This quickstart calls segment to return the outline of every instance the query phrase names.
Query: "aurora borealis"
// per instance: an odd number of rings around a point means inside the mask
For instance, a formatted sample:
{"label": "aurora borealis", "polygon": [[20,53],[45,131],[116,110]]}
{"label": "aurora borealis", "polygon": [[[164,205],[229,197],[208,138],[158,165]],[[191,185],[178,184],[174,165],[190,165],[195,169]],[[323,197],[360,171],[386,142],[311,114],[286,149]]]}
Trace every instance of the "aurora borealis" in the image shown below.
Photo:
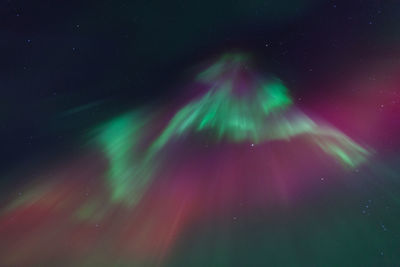
{"label": "aurora borealis", "polygon": [[[400,14],[400,4],[368,0],[359,2],[299,0],[243,2],[166,3],[134,1],[130,2],[102,0],[95,4],[86,1],[33,6],[28,3],[10,1],[7,34],[10,43],[22,41],[24,45],[14,45],[18,53],[8,53],[3,64],[12,70],[0,80],[0,86],[7,87],[0,124],[4,158],[0,171],[0,266],[144,266],[187,267],[298,266],[398,266],[400,262],[400,141],[400,54],[396,14]],[[32,14],[40,6],[46,13],[41,20]],[[9,62],[24,63],[20,70]],[[56,40],[62,40],[58,46],[48,47]],[[22,135],[27,147],[17,142]]]}
{"label": "aurora borealis", "polygon": [[[240,54],[225,54],[198,76],[201,83],[205,82],[209,87],[204,93],[185,104],[169,119],[157,119],[158,112],[137,111],[122,115],[98,126],[92,131],[85,156],[55,171],[55,175],[61,177],[44,179],[38,187],[28,189],[27,197],[11,202],[5,209],[1,223],[2,234],[19,236],[20,223],[29,221],[28,229],[19,242],[8,240],[12,251],[24,250],[31,243],[36,248],[37,235],[54,231],[48,238],[54,253],[80,260],[81,249],[92,251],[87,256],[88,264],[96,264],[96,255],[110,252],[124,264],[154,264],[168,258],[180,236],[205,217],[212,218],[231,213],[233,208],[240,205],[240,199],[246,199],[246,212],[268,210],[287,205],[296,207],[303,194],[313,194],[314,189],[311,181],[326,172],[333,172],[338,166],[344,174],[366,163],[372,152],[364,148],[336,129],[321,122],[316,122],[294,107],[288,89],[278,80],[264,81],[248,65],[248,60]],[[46,255],[38,251],[34,255],[19,255],[17,262],[10,251],[2,255],[11,264],[31,261],[48,264]],[[82,183],[90,189],[90,193],[75,189]],[[80,248],[66,249],[65,239]],[[106,249],[95,245],[105,243],[104,238],[111,238]],[[300,157],[307,150],[307,162]],[[235,215],[233,221],[241,215]]]}

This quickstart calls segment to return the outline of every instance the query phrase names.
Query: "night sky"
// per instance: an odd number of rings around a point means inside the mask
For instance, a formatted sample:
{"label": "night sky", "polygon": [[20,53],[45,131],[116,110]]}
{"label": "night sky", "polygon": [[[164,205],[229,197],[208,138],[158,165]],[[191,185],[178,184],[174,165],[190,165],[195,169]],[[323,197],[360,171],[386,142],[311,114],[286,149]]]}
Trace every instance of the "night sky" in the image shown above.
{"label": "night sky", "polygon": [[[284,0],[154,1],[150,0],[44,1],[5,0],[0,3],[0,136],[1,140],[0,191],[0,265],[13,266],[140,266],[400,266],[400,256],[400,1],[393,0]],[[281,82],[288,91],[266,91],[266,97],[276,97],[281,102],[264,107],[258,85],[265,83],[265,88],[281,88]],[[223,66],[215,71],[206,71],[219,64]],[[239,117],[235,127],[227,123]],[[206,91],[222,93],[207,97]],[[312,130],[296,129],[308,125]],[[230,89],[224,94],[226,81]],[[242,96],[234,90],[246,91]]]}

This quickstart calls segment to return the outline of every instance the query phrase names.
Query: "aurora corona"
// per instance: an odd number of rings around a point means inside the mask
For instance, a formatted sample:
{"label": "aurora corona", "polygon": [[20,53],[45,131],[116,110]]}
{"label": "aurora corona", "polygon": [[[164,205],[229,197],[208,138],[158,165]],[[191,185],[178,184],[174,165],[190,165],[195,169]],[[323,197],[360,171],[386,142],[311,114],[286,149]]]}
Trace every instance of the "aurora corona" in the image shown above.
{"label": "aurora corona", "polygon": [[115,199],[137,202],[139,198],[133,197],[141,194],[151,180],[156,166],[162,165],[163,161],[156,160],[157,154],[174,139],[182,138],[192,133],[208,132],[215,141],[226,139],[236,143],[247,142],[258,144],[274,140],[289,140],[294,137],[302,135],[340,162],[343,166],[353,168],[366,161],[370,152],[353,141],[338,130],[321,122],[316,122],[294,107],[288,90],[280,80],[276,78],[263,79],[250,68],[249,56],[245,54],[226,54],[196,76],[197,82],[207,85],[208,90],[179,109],[152,143],[139,154],[137,147],[143,148],[139,141],[146,132],[146,116],[140,115],[125,115],[113,120],[101,128],[98,139],[108,157],[111,165],[108,177]]}
{"label": "aurora corona", "polygon": [[[154,266],[169,257],[181,235],[210,217],[235,218],[246,202],[246,210],[257,212],[286,205],[311,189],[312,177],[328,172],[331,165],[340,166],[343,172],[356,167],[368,160],[372,150],[363,147],[334,127],[322,121],[311,118],[296,107],[285,84],[277,78],[264,77],[255,71],[249,55],[242,53],[229,53],[223,55],[199,73],[195,78],[192,87],[201,88],[200,92],[171,112],[155,109],[137,109],[101,124],[89,131],[87,150],[78,157],[51,171],[41,173],[39,181],[21,188],[24,193],[23,197],[11,199],[0,214],[0,232],[4,237],[0,257],[6,265],[24,265],[51,266],[54,258],[60,260],[67,258],[69,262],[95,266],[119,263],[123,266]],[[309,154],[305,159],[304,152]]]}

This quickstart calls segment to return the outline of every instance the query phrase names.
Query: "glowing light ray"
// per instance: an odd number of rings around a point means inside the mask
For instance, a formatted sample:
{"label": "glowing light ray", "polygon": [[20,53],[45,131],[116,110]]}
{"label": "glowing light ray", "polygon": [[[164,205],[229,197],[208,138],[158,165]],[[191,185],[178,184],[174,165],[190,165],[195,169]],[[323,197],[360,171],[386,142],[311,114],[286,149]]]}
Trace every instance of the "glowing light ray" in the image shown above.
{"label": "glowing light ray", "polygon": [[146,133],[146,124],[149,120],[144,118],[143,113],[139,113],[126,114],[111,121],[100,127],[100,133],[96,139],[109,160],[110,167],[107,173],[107,179],[111,188],[112,196],[112,200],[117,202],[122,201],[128,204],[135,204],[140,200],[150,182],[156,163],[149,160],[146,156],[140,149],[140,143],[143,139]]}
{"label": "glowing light ray", "polygon": [[[287,89],[279,80],[263,81],[253,79],[247,84],[236,84],[237,76],[256,77],[255,75],[247,75],[251,70],[243,68],[249,57],[243,54],[227,54],[222,56],[220,60],[198,75],[197,79],[203,82],[212,84],[208,92],[199,98],[192,101],[177,111],[168,124],[161,133],[148,148],[139,147],[146,133],[146,125],[149,120],[141,113],[126,114],[109,122],[101,127],[97,139],[109,159],[110,166],[107,176],[112,192],[113,201],[120,201],[130,204],[138,203],[154,177],[156,166],[162,164],[162,160],[155,160],[159,152],[172,140],[192,132],[211,131],[217,140],[226,139],[236,142],[245,142],[260,143],[275,140],[288,140],[299,135],[306,135],[325,152],[350,167],[354,167],[366,160],[369,152],[332,127],[318,124],[299,111],[291,108],[293,103]],[[236,90],[244,91],[243,95],[237,95]]]}
{"label": "glowing light ray", "polygon": [[247,141],[256,143],[279,139],[289,139],[298,135],[306,134],[312,136],[311,140],[317,144],[324,151],[350,167],[354,167],[365,161],[370,153],[335,128],[324,125],[320,126],[298,110],[295,114],[295,119],[289,119],[286,112],[292,104],[287,88],[278,80],[262,83],[258,81],[252,84],[261,84],[255,88],[245,88],[249,93],[243,97],[235,95],[232,75],[238,75],[237,70],[248,56],[226,54],[220,60],[199,75],[198,79],[209,83],[213,82],[214,86],[200,98],[191,102],[177,112],[158,139],[154,143],[152,149],[156,151],[169,142],[174,136],[178,137],[191,131],[214,130],[218,139],[225,138],[238,142]]}

